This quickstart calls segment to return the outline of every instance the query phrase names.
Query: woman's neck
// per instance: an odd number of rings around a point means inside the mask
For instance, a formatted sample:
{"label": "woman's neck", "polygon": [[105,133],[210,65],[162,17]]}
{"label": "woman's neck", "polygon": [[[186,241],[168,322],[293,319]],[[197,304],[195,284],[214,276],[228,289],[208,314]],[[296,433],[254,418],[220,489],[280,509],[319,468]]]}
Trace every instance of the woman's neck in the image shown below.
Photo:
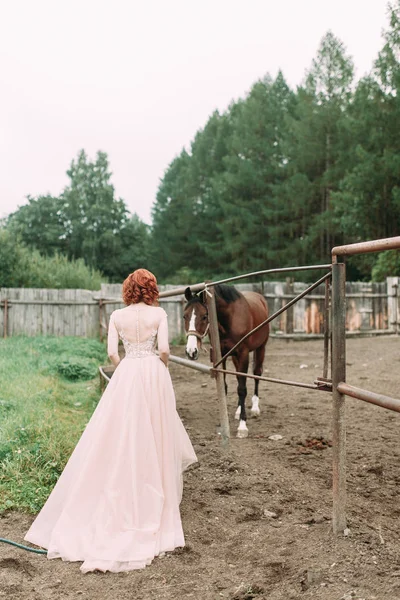
{"label": "woman's neck", "polygon": [[129,306],[135,307],[139,306],[143,306],[143,307],[147,306],[151,306],[146,303],[142,301],[139,302],[130,304]]}

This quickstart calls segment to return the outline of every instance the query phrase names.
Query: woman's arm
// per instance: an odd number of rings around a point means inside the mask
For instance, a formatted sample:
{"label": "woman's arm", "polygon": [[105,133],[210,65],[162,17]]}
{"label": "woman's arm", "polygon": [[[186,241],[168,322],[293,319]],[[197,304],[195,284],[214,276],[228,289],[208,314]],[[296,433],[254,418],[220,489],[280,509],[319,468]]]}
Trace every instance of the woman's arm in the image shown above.
{"label": "woman's arm", "polygon": [[120,358],[118,352],[118,340],[119,342],[118,333],[114,321],[114,313],[112,313],[110,317],[108,332],[108,355],[112,363],[116,367],[120,362]]}
{"label": "woman's arm", "polygon": [[168,337],[168,328],[167,313],[162,309],[163,314],[158,328],[157,341],[158,339],[158,349],[160,358],[167,367],[168,365],[168,360],[170,353]]}

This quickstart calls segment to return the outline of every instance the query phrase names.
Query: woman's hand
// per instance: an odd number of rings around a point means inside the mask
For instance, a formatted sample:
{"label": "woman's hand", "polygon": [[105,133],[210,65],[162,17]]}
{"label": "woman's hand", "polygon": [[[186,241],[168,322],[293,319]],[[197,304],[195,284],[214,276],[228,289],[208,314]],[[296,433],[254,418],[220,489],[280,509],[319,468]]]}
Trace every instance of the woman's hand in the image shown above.
{"label": "woman's hand", "polygon": [[111,361],[115,368],[116,367],[117,367],[121,360],[118,354],[109,354],[109,357]]}
{"label": "woman's hand", "polygon": [[169,352],[161,352],[159,355],[160,360],[161,360],[166,367],[167,368],[168,368],[168,364]]}

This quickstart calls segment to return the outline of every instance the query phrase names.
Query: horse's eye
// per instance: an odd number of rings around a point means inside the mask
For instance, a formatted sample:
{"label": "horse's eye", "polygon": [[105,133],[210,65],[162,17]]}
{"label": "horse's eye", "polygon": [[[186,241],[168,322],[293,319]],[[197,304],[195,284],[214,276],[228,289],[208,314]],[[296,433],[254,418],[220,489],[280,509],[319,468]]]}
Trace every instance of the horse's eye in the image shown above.
{"label": "horse's eye", "polygon": [[206,321],[208,317],[209,316],[205,315],[202,317],[202,321]]}

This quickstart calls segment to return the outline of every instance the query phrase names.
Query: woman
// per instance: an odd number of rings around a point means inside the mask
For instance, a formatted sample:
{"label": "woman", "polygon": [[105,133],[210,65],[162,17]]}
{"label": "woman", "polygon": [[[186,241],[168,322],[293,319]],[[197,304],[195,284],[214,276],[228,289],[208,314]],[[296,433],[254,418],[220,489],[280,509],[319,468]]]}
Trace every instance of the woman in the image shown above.
{"label": "woman", "polygon": [[[55,487],[24,539],[47,549],[48,559],[60,557],[68,561],[84,561],[80,568],[83,573],[95,570],[119,572],[142,568],[149,564],[157,554],[185,545],[179,509],[182,492],[182,471],[197,460],[192,445],[176,411],[174,391],[167,366],[169,354],[167,316],[164,310],[157,306],[158,292],[155,275],[144,269],[139,269],[128,276],[123,285],[123,300],[127,307],[113,312],[110,318],[108,337],[108,354],[116,369],[113,376],[95,410]],[[126,358],[120,360],[118,353],[118,336],[123,340]],[[154,351],[157,338],[159,355]]]}

